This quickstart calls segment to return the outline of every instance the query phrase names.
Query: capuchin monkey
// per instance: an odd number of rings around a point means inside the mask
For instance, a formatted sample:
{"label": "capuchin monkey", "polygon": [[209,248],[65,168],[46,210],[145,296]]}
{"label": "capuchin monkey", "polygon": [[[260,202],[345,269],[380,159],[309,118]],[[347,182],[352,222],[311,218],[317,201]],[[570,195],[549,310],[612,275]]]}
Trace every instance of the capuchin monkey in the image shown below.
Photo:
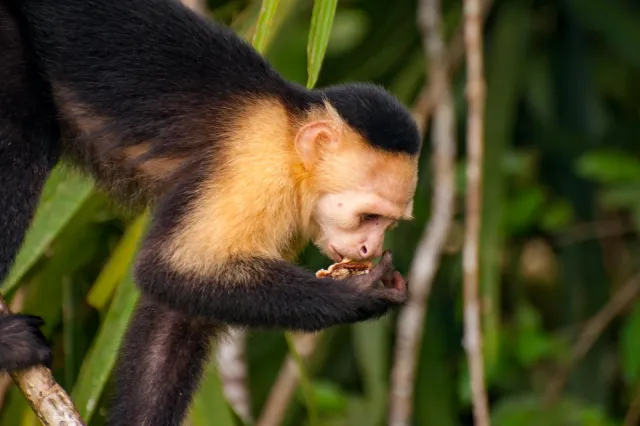
{"label": "capuchin monkey", "polygon": [[[152,220],[135,264],[135,281],[142,295],[123,343],[116,372],[115,395],[108,414],[109,426],[139,425],[172,426],[181,424],[202,374],[212,338],[227,325],[313,332],[336,325],[378,318],[406,300],[406,283],[394,267],[390,253],[382,251],[385,231],[402,219],[411,219],[421,142],[416,125],[407,110],[382,88],[368,84],[344,84],[311,91],[285,80],[252,47],[228,29],[207,20],[174,0],[0,0],[0,280],[4,278],[23,240],[49,172],[64,155],[125,206],[153,206]],[[0,316],[0,368],[9,371],[49,362],[51,354],[35,316]],[[333,261],[381,259],[368,273],[343,279],[320,278],[292,262],[310,240]]]}

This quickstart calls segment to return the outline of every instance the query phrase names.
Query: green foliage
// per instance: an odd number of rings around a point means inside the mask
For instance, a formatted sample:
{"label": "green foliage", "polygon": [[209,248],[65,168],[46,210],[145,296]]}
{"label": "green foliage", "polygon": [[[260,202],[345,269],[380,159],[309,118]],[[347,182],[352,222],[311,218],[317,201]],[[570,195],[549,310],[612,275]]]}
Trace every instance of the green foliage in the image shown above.
{"label": "green foliage", "polygon": [[58,167],[53,172],[43,192],[38,210],[21,250],[16,259],[10,274],[5,280],[2,286],[3,293],[11,291],[44,252],[48,246],[70,221],[74,215],[91,194],[92,186],[86,179],[71,173],[63,167]]}
{"label": "green foliage", "polygon": [[307,87],[314,87],[317,81],[329,39],[336,10],[338,1],[336,0],[315,0],[313,10],[307,50],[308,60],[308,67],[307,65],[308,74]]}
{"label": "green foliage", "polygon": [[256,29],[253,37],[252,44],[258,52],[263,53],[266,47],[269,34],[279,1],[277,0],[263,0],[261,6],[257,24],[256,25]]}

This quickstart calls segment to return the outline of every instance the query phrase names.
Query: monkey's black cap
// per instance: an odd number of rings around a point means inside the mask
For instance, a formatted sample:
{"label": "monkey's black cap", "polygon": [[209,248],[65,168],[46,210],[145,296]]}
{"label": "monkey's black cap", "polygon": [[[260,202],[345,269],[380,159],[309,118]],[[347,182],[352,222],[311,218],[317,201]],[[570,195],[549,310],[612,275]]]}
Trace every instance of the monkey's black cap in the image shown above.
{"label": "monkey's black cap", "polygon": [[373,84],[359,83],[350,83],[324,88],[322,92],[346,123],[358,132],[370,143],[374,146],[390,152],[400,152],[414,155],[419,152],[421,144],[420,134],[416,124],[409,112],[397,99],[381,87]]}

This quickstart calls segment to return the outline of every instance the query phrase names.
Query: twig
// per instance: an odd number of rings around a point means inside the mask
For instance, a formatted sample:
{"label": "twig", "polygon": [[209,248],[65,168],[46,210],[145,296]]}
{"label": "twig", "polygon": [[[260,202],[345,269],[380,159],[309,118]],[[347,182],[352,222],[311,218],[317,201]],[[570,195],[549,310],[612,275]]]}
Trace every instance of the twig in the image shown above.
{"label": "twig", "polygon": [[638,426],[640,423],[640,382],[639,382],[635,392],[635,396],[625,417],[624,421],[623,426]]}
{"label": "twig", "polygon": [[424,320],[427,312],[427,302],[438,267],[440,258],[448,233],[453,214],[455,191],[455,162],[456,148],[455,121],[448,79],[446,57],[441,26],[441,0],[422,0],[419,5],[418,22],[423,34],[425,54],[428,58],[430,83],[433,92],[438,95],[439,102],[435,111],[432,138],[434,153],[432,161],[434,170],[433,197],[433,216],[417,248],[409,275],[410,291],[407,303],[400,313],[397,324],[397,341],[395,347],[395,360],[392,368],[390,398],[389,425],[394,426],[405,426],[409,424],[413,403],[413,387],[418,357],[421,345]]}
{"label": "twig", "polygon": [[569,358],[561,372],[555,375],[555,379],[549,384],[545,392],[544,399],[545,403],[550,404],[556,401],[563,389],[572,368],[577,363],[583,358],[605,329],[613,320],[618,315],[633,301],[640,296],[640,274],[637,274],[623,285],[613,296],[603,308],[594,316],[586,322],[580,334],[578,339],[572,349]]}
{"label": "twig", "polygon": [[558,245],[569,245],[578,243],[592,239],[605,239],[634,233],[636,230],[634,225],[620,220],[608,220],[604,221],[580,223],[573,226],[559,234],[556,238]]}
{"label": "twig", "polygon": [[[21,371],[12,373],[11,377],[23,393],[29,404],[41,422],[46,426],[86,426],[74,406],[70,398],[60,385],[56,383],[49,369],[43,366],[37,366]],[[0,295],[0,314],[7,315],[12,313]]]}
{"label": "twig", "polygon": [[483,347],[481,329],[479,291],[479,269],[478,265],[482,202],[482,179],[485,87],[483,65],[483,44],[481,10],[480,0],[465,0],[464,5],[467,76],[468,123],[467,128],[467,177],[466,236],[463,250],[465,347],[468,357],[474,417],[476,426],[488,426],[490,422],[488,403],[484,381]]}
{"label": "twig", "polygon": [[[265,404],[257,426],[279,426],[283,420],[288,406],[295,393],[300,378],[300,374],[297,362],[290,353],[286,358],[276,382],[272,388],[268,398]],[[302,359],[309,358],[314,351],[323,333],[316,333],[314,334],[302,334],[295,337],[295,343],[296,351]]]}
{"label": "twig", "polygon": [[230,330],[228,338],[220,341],[217,348],[217,355],[218,369],[223,388],[224,393],[228,402],[241,419],[247,424],[253,424],[254,420],[251,413],[251,397],[247,382],[246,347],[246,342],[247,334],[245,329],[235,328]]}
{"label": "twig", "polygon": [[[423,88],[419,94],[414,106],[413,115],[422,133],[424,133],[427,124],[432,113],[436,107],[441,101],[440,97],[443,95],[432,82]],[[443,59],[447,74],[453,74],[456,69],[461,65],[464,55],[465,50],[464,41],[464,25],[461,25],[452,38],[445,53],[446,55]],[[494,0],[484,0],[482,3],[482,19],[486,18],[487,12],[493,4]]]}

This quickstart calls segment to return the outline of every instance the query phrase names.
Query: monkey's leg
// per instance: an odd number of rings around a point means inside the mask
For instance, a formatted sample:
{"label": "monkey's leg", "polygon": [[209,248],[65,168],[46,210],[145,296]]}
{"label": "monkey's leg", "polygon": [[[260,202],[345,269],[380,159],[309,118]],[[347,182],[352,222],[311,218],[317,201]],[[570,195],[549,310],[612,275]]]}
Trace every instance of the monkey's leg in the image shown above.
{"label": "monkey's leg", "polygon": [[217,327],[199,320],[190,319],[178,312],[153,302],[143,295],[135,312],[121,349],[116,374],[115,394],[109,412],[108,426],[177,426],[181,424],[196,389],[209,353],[209,346]]}
{"label": "monkey's leg", "polygon": [[[23,241],[36,209],[45,181],[58,159],[58,130],[55,120],[55,112],[48,95],[47,87],[38,75],[24,45],[17,23],[4,4],[0,4],[0,50],[2,58],[0,65],[0,283],[4,280]],[[42,322],[39,318],[25,315],[12,315],[0,317],[0,370],[12,371],[41,363],[48,363],[51,355],[48,345],[38,328]]]}

